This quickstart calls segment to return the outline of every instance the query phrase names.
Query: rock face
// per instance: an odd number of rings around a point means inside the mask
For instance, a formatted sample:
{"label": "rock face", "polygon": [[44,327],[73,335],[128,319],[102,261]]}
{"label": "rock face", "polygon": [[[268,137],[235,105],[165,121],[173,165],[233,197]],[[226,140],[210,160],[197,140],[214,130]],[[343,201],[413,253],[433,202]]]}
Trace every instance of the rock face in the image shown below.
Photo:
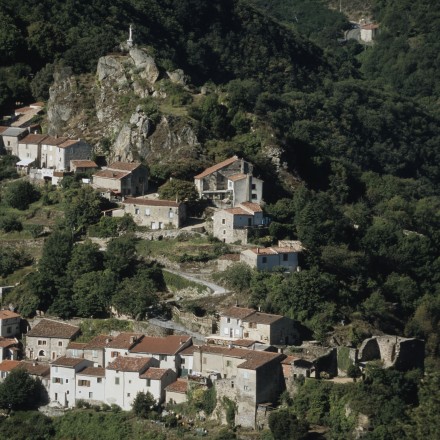
{"label": "rock face", "polygon": [[[108,55],[100,58],[97,65],[96,75],[74,77],[69,68],[62,69],[56,74],[54,83],[50,90],[50,99],[48,105],[48,125],[50,134],[62,135],[69,134],[84,138],[94,145],[97,153],[106,155],[109,161],[116,159],[127,161],[145,159],[155,162],[172,162],[175,155],[193,156],[200,146],[196,133],[190,121],[185,116],[153,115],[143,103],[153,101],[159,107],[166,95],[159,80],[162,75],[154,59],[144,50],[132,47],[127,55],[119,54]],[[186,85],[187,78],[181,69],[170,73],[163,73],[164,79],[181,85]],[[109,150],[103,150],[104,143],[112,145]]]}

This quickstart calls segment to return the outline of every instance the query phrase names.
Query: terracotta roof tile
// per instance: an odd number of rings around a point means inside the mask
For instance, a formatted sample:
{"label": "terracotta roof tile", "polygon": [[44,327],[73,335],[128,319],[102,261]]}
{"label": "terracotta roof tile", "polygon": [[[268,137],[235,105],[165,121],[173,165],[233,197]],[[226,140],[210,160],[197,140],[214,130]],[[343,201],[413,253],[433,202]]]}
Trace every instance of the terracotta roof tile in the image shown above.
{"label": "terracotta roof tile", "polygon": [[249,210],[255,213],[256,212],[263,212],[263,211],[260,205],[256,203],[248,202],[242,202],[240,205]]}
{"label": "terracotta roof tile", "polygon": [[0,320],[14,318],[20,317],[20,315],[16,313],[9,310],[0,310]]}
{"label": "terracotta roof tile", "polygon": [[114,170],[127,171],[132,171],[139,167],[142,164],[139,162],[132,163],[124,162],[114,162],[108,166],[108,169]]}
{"label": "terracotta roof tile", "polygon": [[126,198],[123,202],[123,204],[130,204],[146,206],[152,206],[179,207],[182,203],[170,200],[144,199],[146,198]]}
{"label": "terracotta roof tile", "polygon": [[106,335],[99,335],[95,337],[85,345],[84,349],[87,350],[91,350],[102,349],[106,347],[112,342],[114,338],[112,336]]}
{"label": "terracotta roof tile", "polygon": [[74,167],[79,168],[97,168],[97,164],[93,161],[89,160],[72,160],[71,163]]}
{"label": "terracotta roof tile", "polygon": [[145,336],[140,343],[133,347],[130,351],[132,353],[146,353],[157,354],[174,355],[179,352],[183,344],[187,343],[192,338],[189,336],[181,335],[172,335],[165,337],[153,337]]}
{"label": "terracotta roof tile", "polygon": [[144,370],[148,366],[152,359],[148,357],[136,358],[131,357],[119,356],[112,362],[107,366],[107,370],[114,370],[128,372],[140,372]]}
{"label": "terracotta roof tile", "polygon": [[63,356],[51,362],[51,365],[65,367],[74,367],[84,361],[84,359],[82,358],[74,358]]}
{"label": "terracotta roof tile", "polygon": [[164,369],[160,368],[150,367],[147,371],[140,375],[141,379],[160,380],[170,371],[173,371],[169,369]]}
{"label": "terracotta roof tile", "polygon": [[5,372],[9,372],[13,370],[14,368],[18,367],[21,363],[20,361],[10,360],[2,360],[4,361],[0,362],[0,371]]}
{"label": "terracotta roof tile", "polygon": [[186,394],[188,388],[188,384],[187,380],[181,379],[177,379],[177,380],[166,387],[165,390],[169,392],[173,392]]}
{"label": "terracotta roof tile", "polygon": [[9,127],[5,126],[0,126],[0,134],[7,130]]}
{"label": "terracotta roof tile", "polygon": [[80,350],[84,349],[84,348],[87,344],[88,343],[74,342],[69,342],[68,346],[66,347],[69,349],[73,349]]}
{"label": "terracotta roof tile", "polygon": [[68,148],[76,144],[80,143],[80,139],[70,139],[68,140],[67,140],[61,144],[58,145],[59,148]]}
{"label": "terracotta roof tile", "polygon": [[255,344],[257,341],[246,339],[238,339],[230,342],[234,346],[238,347],[242,347],[247,348]]}
{"label": "terracotta roof tile", "polygon": [[51,375],[50,374],[50,365],[48,364],[40,364],[35,362],[21,361],[21,362],[19,366],[20,368],[24,368],[29,374],[37,376],[42,376],[42,377]]}
{"label": "terracotta roof tile", "polygon": [[105,170],[101,170],[92,175],[94,176],[92,177],[97,177],[110,179],[119,180],[129,175],[130,175],[130,171],[120,171],[107,169]]}
{"label": "terracotta roof tile", "polygon": [[101,377],[105,377],[105,368],[99,367],[87,367],[78,373],[76,374],[91,376]]}
{"label": "terracotta roof tile", "polygon": [[68,138],[64,137],[57,137],[49,136],[44,140],[43,145],[48,145],[57,146],[69,140]]}
{"label": "terracotta roof tile", "polygon": [[255,323],[260,324],[271,324],[283,318],[283,316],[281,315],[270,314],[258,312],[256,310],[256,312],[250,315],[243,319],[243,322]]}
{"label": "terracotta roof tile", "polygon": [[194,178],[196,179],[200,179],[209,175],[216,171],[217,171],[229,165],[230,165],[239,160],[238,156],[234,156],[221,162],[206,169],[201,173],[195,176]]}
{"label": "terracotta roof tile", "polygon": [[43,319],[36,325],[27,333],[27,337],[42,337],[70,339],[79,333],[80,330],[79,327],[64,323],[52,320]]}
{"label": "terracotta roof tile", "polygon": [[247,176],[247,175],[243,173],[239,173],[237,174],[233,174],[235,175],[228,176],[228,180],[233,181],[237,181],[245,179]]}
{"label": "terracotta roof tile", "polygon": [[43,140],[47,138],[47,135],[39,134],[30,134],[28,135],[19,141],[19,144],[38,144],[42,142]]}
{"label": "terracotta roof tile", "polygon": [[241,215],[252,216],[252,213],[251,213],[247,211],[242,208],[238,207],[233,207],[235,208],[230,208],[223,210],[226,212],[233,215]]}
{"label": "terracotta roof tile", "polygon": [[222,314],[224,316],[238,319],[242,319],[256,312],[255,311],[254,309],[253,309],[234,306],[228,309],[223,311]]}
{"label": "terracotta roof tile", "polygon": [[109,348],[120,349],[124,349],[128,350],[129,349],[143,339],[144,335],[139,333],[134,333],[124,332],[119,334],[119,335],[115,337],[108,343],[106,347]]}
{"label": "terracotta roof tile", "polygon": [[179,352],[180,356],[191,356],[193,355],[196,348],[196,346],[192,345]]}
{"label": "terracotta roof tile", "polygon": [[14,338],[8,338],[0,337],[0,348],[7,348],[14,345],[18,344],[18,340]]}

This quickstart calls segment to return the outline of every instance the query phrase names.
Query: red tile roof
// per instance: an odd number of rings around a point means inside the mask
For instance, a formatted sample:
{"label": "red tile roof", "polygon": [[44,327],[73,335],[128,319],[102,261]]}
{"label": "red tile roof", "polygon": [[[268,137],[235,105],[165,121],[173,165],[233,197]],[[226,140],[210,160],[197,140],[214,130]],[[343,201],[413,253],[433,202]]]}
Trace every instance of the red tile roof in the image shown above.
{"label": "red tile roof", "polygon": [[80,139],[69,139],[62,143],[63,144],[58,145],[59,148],[68,148],[74,145],[79,143],[80,141]]}
{"label": "red tile roof", "polygon": [[101,377],[105,377],[105,368],[99,367],[87,367],[78,373],[76,374],[91,376]]}
{"label": "red tile roof", "polygon": [[230,165],[239,160],[238,156],[234,156],[221,162],[206,169],[201,173],[195,176],[194,178],[196,179],[200,179],[209,175],[216,171],[217,171],[229,165]]}
{"label": "red tile roof", "polygon": [[141,379],[160,380],[169,372],[173,371],[169,369],[164,369],[160,368],[150,367],[147,371],[140,375]]}
{"label": "red tile roof", "polygon": [[44,140],[43,145],[48,145],[57,146],[69,140],[68,138],[64,137],[57,137],[49,136]]}
{"label": "red tile roof", "polygon": [[168,200],[146,199],[144,199],[146,198],[126,198],[123,202],[123,204],[130,204],[146,206],[157,206],[174,207],[178,207],[182,204],[176,201]]}
{"label": "red tile roof", "polygon": [[65,367],[71,368],[69,367],[74,367],[84,361],[84,359],[80,358],[74,358],[63,356],[51,362],[51,365]]}
{"label": "red tile roof", "polygon": [[255,213],[256,212],[263,212],[263,211],[260,205],[256,203],[248,202],[242,202],[240,205],[249,210]]}
{"label": "red tile roof", "polygon": [[378,29],[379,27],[379,25],[375,24],[366,24],[361,26],[361,29],[367,30],[371,30]]}
{"label": "red tile roof", "polygon": [[43,140],[47,138],[47,135],[39,134],[30,134],[28,135],[19,141],[19,144],[38,144],[42,142]]}
{"label": "red tile roof", "polygon": [[92,175],[94,176],[93,177],[107,178],[108,179],[119,180],[131,174],[130,173],[129,171],[119,171],[107,169],[105,170],[101,170]]}
{"label": "red tile roof", "polygon": [[3,360],[0,364],[0,371],[5,372],[9,372],[13,370],[14,368],[18,367],[21,363],[20,361],[10,360]]}
{"label": "red tile roof", "polygon": [[223,311],[222,314],[223,316],[228,317],[239,319],[242,319],[256,312],[255,311],[254,309],[253,309],[234,306],[228,309]]}
{"label": "red tile roof", "polygon": [[52,320],[46,319],[42,319],[39,323],[32,328],[27,334],[27,337],[42,337],[55,338],[70,339],[79,333],[80,330],[79,327],[64,323]]}
{"label": "red tile roof", "polygon": [[179,352],[180,356],[193,356],[194,352],[196,348],[196,346],[192,345]]}
{"label": "red tile roof", "polygon": [[93,350],[102,349],[106,347],[111,343],[114,338],[114,337],[107,335],[99,335],[95,337],[85,345],[84,349],[87,350]]}
{"label": "red tile roof", "polygon": [[233,174],[235,175],[228,176],[228,180],[235,181],[237,181],[245,179],[247,176],[247,175],[243,173],[239,173],[237,174]]}
{"label": "red tile roof", "polygon": [[119,356],[112,362],[107,366],[107,370],[114,370],[126,372],[140,372],[147,368],[150,363],[152,359],[148,357],[138,358]]}
{"label": "red tile roof", "polygon": [[10,127],[7,126],[0,126],[0,134],[2,133]]}
{"label": "red tile roof", "polygon": [[87,344],[88,343],[73,342],[69,342],[68,346],[66,347],[69,349],[73,349],[80,350],[84,349],[84,348]]}
{"label": "red tile roof", "polygon": [[108,169],[126,171],[132,171],[139,167],[142,164],[139,162],[132,163],[122,162],[114,162],[108,166]]}
{"label": "red tile roof", "polygon": [[252,216],[252,213],[251,213],[247,211],[242,208],[238,207],[233,207],[235,208],[229,208],[224,210],[224,211],[233,215],[241,215]]}
{"label": "red tile roof", "polygon": [[145,335],[138,333],[134,333],[124,332],[119,334],[119,335],[115,337],[107,344],[106,348],[122,349],[126,349],[126,350],[130,349],[133,345],[138,343]]}
{"label": "red tile roof", "polygon": [[37,376],[42,376],[42,377],[50,375],[50,365],[46,364],[40,364],[35,362],[21,361],[20,365],[19,366],[20,368],[24,368],[29,374]]}
{"label": "red tile roof", "polygon": [[256,312],[250,315],[243,319],[243,322],[255,323],[260,324],[271,324],[283,318],[283,316],[281,315],[270,314],[258,312],[256,310]]}
{"label": "red tile roof", "polygon": [[133,347],[130,351],[132,353],[140,353],[174,355],[178,353],[183,345],[184,344],[191,340],[191,336],[179,335],[171,335],[166,337],[153,337],[145,336],[140,343]]}
{"label": "red tile roof", "polygon": [[71,163],[74,167],[79,168],[97,168],[97,164],[93,161],[89,160],[72,160]]}
{"label": "red tile roof", "polygon": [[188,388],[188,384],[187,380],[181,379],[177,379],[177,380],[166,387],[165,390],[169,392],[173,392],[186,394]]}
{"label": "red tile roof", "polygon": [[20,317],[20,315],[16,313],[9,310],[0,310],[0,320],[7,319],[15,318]]}
{"label": "red tile roof", "polygon": [[18,340],[14,338],[8,338],[0,337],[0,348],[7,348],[14,345],[18,344]]}
{"label": "red tile roof", "polygon": [[246,339],[239,339],[229,342],[234,346],[238,347],[242,347],[247,348],[255,344],[257,341]]}

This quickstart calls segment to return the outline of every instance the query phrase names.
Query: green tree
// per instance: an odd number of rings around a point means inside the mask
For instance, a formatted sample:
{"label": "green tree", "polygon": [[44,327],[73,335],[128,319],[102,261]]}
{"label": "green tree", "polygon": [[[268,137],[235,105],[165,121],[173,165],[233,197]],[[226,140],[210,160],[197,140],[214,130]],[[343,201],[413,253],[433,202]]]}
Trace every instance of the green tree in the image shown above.
{"label": "green tree", "polygon": [[12,440],[50,440],[54,438],[55,432],[51,418],[42,414],[37,411],[19,411],[0,421],[0,429],[3,437]]}
{"label": "green tree", "polygon": [[78,315],[82,317],[102,317],[108,315],[112,296],[117,288],[117,279],[116,275],[107,270],[103,271],[89,272],[80,276],[75,282],[73,286],[73,299]]}
{"label": "green tree", "polygon": [[4,194],[4,198],[7,203],[12,207],[21,210],[26,210],[29,206],[32,203],[39,199],[39,193],[35,187],[30,182],[21,180],[22,181],[15,182],[11,184],[5,189]]}
{"label": "green tree", "polygon": [[153,396],[150,392],[138,392],[133,402],[132,406],[132,410],[135,415],[139,418],[145,419],[149,418],[156,404],[156,402]]}
{"label": "green tree", "polygon": [[136,258],[135,238],[128,236],[123,236],[111,240],[108,244],[104,259],[104,266],[120,278],[124,275],[127,275],[133,272],[135,268]]}
{"label": "green tree", "polygon": [[45,389],[41,382],[37,379],[32,378],[23,368],[17,368],[12,370],[2,383],[0,385],[0,407],[4,409],[23,410],[36,409],[47,400],[47,391],[45,394]]}
{"label": "green tree", "polygon": [[100,271],[103,267],[103,255],[100,251],[98,245],[88,240],[83,243],[78,243],[73,247],[70,260],[67,265],[67,276],[72,284],[81,276],[89,272]]}
{"label": "green tree", "polygon": [[286,409],[283,409],[271,412],[269,416],[269,426],[275,440],[304,440],[307,436],[308,430],[308,426],[307,422],[300,420],[290,411]]}
{"label": "green tree", "polygon": [[190,182],[173,178],[169,180],[163,185],[159,188],[158,192],[161,199],[168,200],[175,200],[179,202],[184,202],[193,203],[197,201],[199,196],[196,188],[193,182]]}

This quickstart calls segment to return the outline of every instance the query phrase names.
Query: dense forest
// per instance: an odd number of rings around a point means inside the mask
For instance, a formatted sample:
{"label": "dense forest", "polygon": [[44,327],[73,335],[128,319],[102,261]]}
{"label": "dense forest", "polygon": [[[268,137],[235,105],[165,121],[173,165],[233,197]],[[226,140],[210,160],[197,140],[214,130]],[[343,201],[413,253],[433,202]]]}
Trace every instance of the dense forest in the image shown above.
{"label": "dense forest", "polygon": [[[95,72],[98,57],[115,50],[127,37],[128,24],[133,23],[137,42],[148,49],[162,69],[182,68],[195,88],[208,84],[215,92],[187,105],[189,117],[197,124],[205,164],[237,154],[253,162],[265,183],[265,212],[271,217],[270,236],[256,239],[258,245],[269,245],[283,238],[300,239],[306,249],[302,256],[301,271],[287,276],[282,273],[258,273],[239,266],[219,275],[244,301],[267,312],[281,313],[304,322],[316,339],[323,341],[337,331],[353,346],[376,331],[424,338],[430,365],[437,365],[440,354],[440,114],[439,109],[440,87],[440,13],[432,0],[372,0],[372,19],[381,25],[376,44],[365,46],[354,40],[344,41],[344,32],[352,27],[347,18],[322,0],[116,0],[110,5],[102,0],[17,0],[13,3],[0,0],[0,111],[6,115],[18,100],[46,99],[56,65],[70,65],[76,74]],[[30,276],[20,292],[23,312],[29,315],[37,307],[64,315],[99,316],[112,301],[121,301],[128,291],[147,288],[150,293],[164,285],[154,266],[142,271],[130,239],[114,243],[129,252],[133,266],[125,269],[90,245],[74,246],[65,230],[87,229],[99,219],[98,201],[75,186],[63,191],[66,214],[66,223],[48,241],[37,273]],[[376,371],[366,383],[354,385],[348,394],[358,403],[375,394],[370,410],[377,425],[370,438],[431,438],[428,429],[434,425],[425,412],[438,388],[438,377],[432,375],[417,392],[417,376],[383,375]],[[349,398],[337,386],[307,385],[291,410],[311,422],[332,425],[333,438],[345,438],[348,429],[337,415],[347,409],[340,404]],[[163,180],[171,175],[189,180],[198,166],[190,163],[176,170],[167,170],[159,176]],[[265,153],[275,143],[282,151],[279,170]],[[128,315],[144,314],[151,302],[125,310]],[[65,243],[58,260],[53,258],[53,249],[61,242]],[[86,254],[92,263],[86,267],[70,262],[82,259]],[[379,410],[391,397],[396,406]],[[10,168],[2,168],[2,178],[12,177]],[[88,300],[77,293],[86,289],[91,296]],[[316,406],[315,414],[304,409]]]}

